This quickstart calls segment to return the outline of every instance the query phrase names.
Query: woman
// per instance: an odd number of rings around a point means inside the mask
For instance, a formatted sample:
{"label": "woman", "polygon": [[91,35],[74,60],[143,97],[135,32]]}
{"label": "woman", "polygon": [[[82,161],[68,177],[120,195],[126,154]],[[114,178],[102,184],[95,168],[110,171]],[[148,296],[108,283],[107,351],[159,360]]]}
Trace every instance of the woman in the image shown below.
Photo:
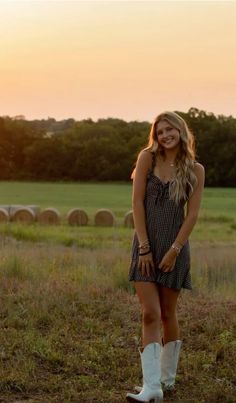
{"label": "woman", "polygon": [[[161,401],[163,397],[163,390],[174,388],[178,360],[181,346],[180,334],[176,311],[177,301],[181,288],[191,289],[189,236],[197,220],[205,179],[204,167],[199,163],[195,161],[195,153],[194,138],[184,120],[175,112],[164,112],[157,117],[152,125],[148,146],[139,153],[133,178],[133,212],[135,228],[132,250],[132,259],[129,276],[129,280],[133,281],[142,309],[142,347],[140,353],[143,376],[143,388],[137,387],[138,394],[128,393],[126,397],[129,402],[138,402]],[[162,347],[160,330],[161,322],[163,327]]]}

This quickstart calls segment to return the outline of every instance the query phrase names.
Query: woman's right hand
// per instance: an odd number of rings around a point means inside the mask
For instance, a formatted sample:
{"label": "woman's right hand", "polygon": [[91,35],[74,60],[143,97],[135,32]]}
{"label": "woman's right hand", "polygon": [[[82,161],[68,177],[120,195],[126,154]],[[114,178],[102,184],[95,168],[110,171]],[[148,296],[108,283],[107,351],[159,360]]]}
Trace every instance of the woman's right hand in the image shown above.
{"label": "woman's right hand", "polygon": [[152,255],[152,252],[150,251],[151,252],[146,255],[142,256],[139,255],[138,267],[142,274],[142,276],[150,276],[151,274],[151,270],[152,272],[155,268]]}

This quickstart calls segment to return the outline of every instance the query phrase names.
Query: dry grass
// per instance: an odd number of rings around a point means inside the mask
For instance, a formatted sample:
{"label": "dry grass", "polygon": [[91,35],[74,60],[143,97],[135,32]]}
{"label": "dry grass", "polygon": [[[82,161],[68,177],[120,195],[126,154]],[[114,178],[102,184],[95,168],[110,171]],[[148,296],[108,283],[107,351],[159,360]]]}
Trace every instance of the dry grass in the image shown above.
{"label": "dry grass", "polygon": [[[137,349],[140,335],[140,314],[138,301],[131,285],[127,280],[127,270],[129,259],[129,251],[119,241],[116,248],[108,242],[99,249],[81,248],[76,245],[66,247],[59,244],[45,243],[34,243],[7,238],[2,241],[0,268],[0,361],[0,402],[26,401],[31,402],[78,402],[82,403],[97,402],[123,402],[126,393],[141,381],[140,363]],[[235,285],[231,285],[235,275],[235,245],[225,247],[224,243],[214,246],[195,242],[192,246],[192,270],[195,287],[192,292],[184,291],[179,299],[179,319],[182,331],[183,348],[181,353],[176,392],[165,397],[165,402],[197,403],[235,403],[236,321]]]}

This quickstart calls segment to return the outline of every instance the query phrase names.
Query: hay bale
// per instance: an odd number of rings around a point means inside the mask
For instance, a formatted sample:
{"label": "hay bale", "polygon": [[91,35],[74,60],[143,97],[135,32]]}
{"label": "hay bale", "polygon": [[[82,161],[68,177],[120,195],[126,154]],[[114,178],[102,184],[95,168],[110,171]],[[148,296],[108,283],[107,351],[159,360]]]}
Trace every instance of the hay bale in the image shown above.
{"label": "hay bale", "polygon": [[78,208],[76,208],[71,210],[70,210],[67,215],[67,220],[69,224],[69,225],[73,225],[82,226],[87,225],[88,221],[88,216],[86,212]]}
{"label": "hay bale", "polygon": [[12,221],[25,223],[29,224],[35,221],[35,214],[30,208],[26,207],[21,207],[17,209],[16,209],[12,215]]}
{"label": "hay bale", "polygon": [[12,220],[14,214],[18,209],[23,208],[25,207],[22,205],[10,205],[9,207],[9,211],[10,219]]}
{"label": "hay bale", "polygon": [[125,215],[124,220],[124,225],[125,227],[134,228],[134,224],[133,211],[132,210],[128,211]]}
{"label": "hay bale", "polygon": [[95,215],[95,225],[98,226],[110,227],[115,225],[115,217],[113,213],[113,212],[108,209],[101,209],[97,211]]}
{"label": "hay bale", "polygon": [[1,208],[8,212],[9,216],[10,214],[10,205],[0,205],[0,209]]}
{"label": "hay bale", "polygon": [[53,225],[58,225],[60,222],[61,217],[59,211],[55,208],[46,208],[48,209],[44,209],[39,215],[38,220],[40,224]]}
{"label": "hay bale", "polygon": [[0,223],[4,223],[9,221],[10,217],[8,211],[5,209],[1,207],[0,208]]}

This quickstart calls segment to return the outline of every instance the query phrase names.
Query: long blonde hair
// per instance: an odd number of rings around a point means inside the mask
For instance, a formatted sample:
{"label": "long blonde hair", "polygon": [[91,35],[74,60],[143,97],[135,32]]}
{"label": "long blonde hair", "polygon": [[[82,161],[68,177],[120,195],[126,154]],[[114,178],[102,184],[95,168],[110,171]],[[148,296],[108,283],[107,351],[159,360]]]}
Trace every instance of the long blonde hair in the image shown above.
{"label": "long blonde hair", "polygon": [[148,146],[144,149],[154,153],[155,160],[160,156],[164,157],[165,153],[164,150],[158,142],[157,135],[157,126],[159,122],[164,120],[179,131],[180,135],[180,148],[175,160],[176,172],[174,180],[170,182],[170,186],[169,190],[171,199],[172,199],[177,203],[182,199],[188,199],[191,194],[192,194],[194,185],[197,181],[197,178],[194,172],[195,150],[195,141],[194,137],[183,118],[176,113],[167,111],[162,113],[157,116],[152,125],[150,132]]}

